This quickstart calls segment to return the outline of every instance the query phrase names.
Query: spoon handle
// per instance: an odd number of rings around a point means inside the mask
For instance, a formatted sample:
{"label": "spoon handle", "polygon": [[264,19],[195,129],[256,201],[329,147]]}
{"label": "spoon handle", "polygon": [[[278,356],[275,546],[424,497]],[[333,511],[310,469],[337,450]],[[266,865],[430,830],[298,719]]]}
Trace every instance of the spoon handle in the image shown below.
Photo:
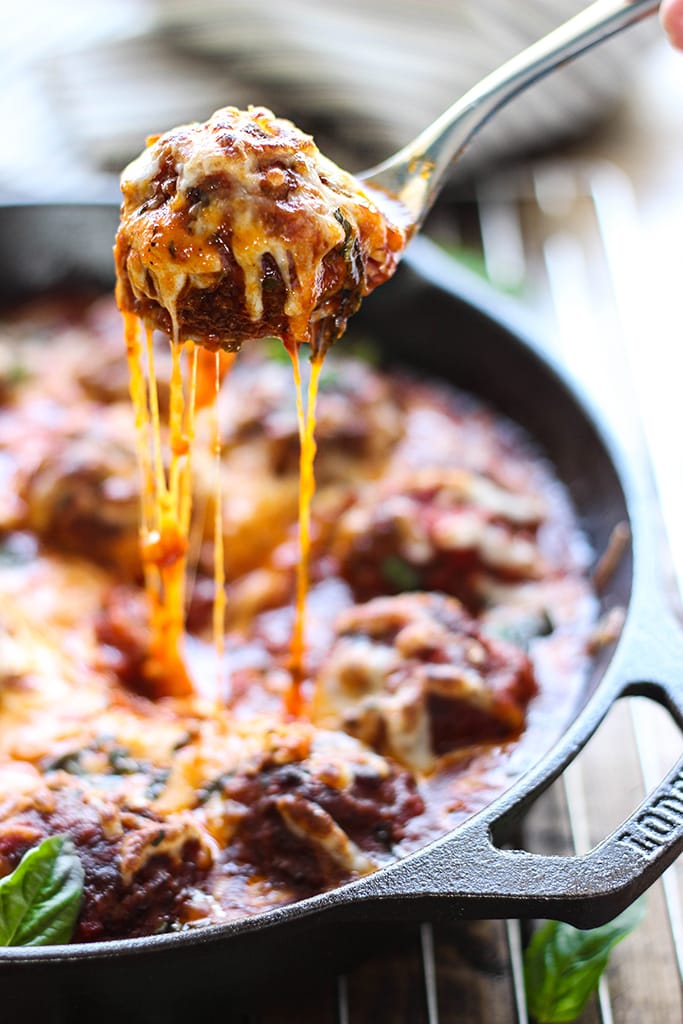
{"label": "spoon handle", "polygon": [[529,86],[553,70],[634,23],[656,12],[659,6],[658,0],[597,0],[581,12],[500,66],[468,91],[410,143],[384,162],[358,176],[365,183],[398,199],[407,209],[416,228],[420,226],[441,186],[450,163],[461,155],[472,138],[497,110]]}

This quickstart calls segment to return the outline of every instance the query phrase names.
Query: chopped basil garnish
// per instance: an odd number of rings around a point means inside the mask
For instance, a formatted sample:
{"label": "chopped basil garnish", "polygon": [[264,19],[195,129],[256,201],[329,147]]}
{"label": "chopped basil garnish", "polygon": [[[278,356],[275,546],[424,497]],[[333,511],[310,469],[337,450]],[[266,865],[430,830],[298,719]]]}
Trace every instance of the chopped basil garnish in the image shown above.
{"label": "chopped basil garnish", "polygon": [[170,769],[157,768],[159,769],[154,769],[151,780],[145,790],[145,795],[147,799],[154,800],[158,798],[165,790],[170,774]]}
{"label": "chopped basil garnish", "polygon": [[530,644],[533,639],[550,635],[554,629],[554,624],[547,611],[544,610],[530,614],[520,615],[505,620],[488,622],[484,621],[483,630],[487,635],[497,639],[504,640],[517,646],[524,650],[528,650]]}
{"label": "chopped basil garnish", "polygon": [[197,792],[197,801],[200,806],[206,803],[215,793],[223,794],[226,781],[230,778],[230,773],[223,773],[214,779],[208,782],[201,788]]}
{"label": "chopped basil garnish", "polygon": [[46,839],[33,849],[27,852],[13,872],[0,880],[0,946],[32,946],[70,942],[82,902],[84,873],[81,863],[70,838],[65,836],[53,836]]}
{"label": "chopped basil garnish", "polygon": [[107,752],[107,761],[113,772],[118,775],[123,775],[134,774],[143,771],[144,766],[130,755],[130,751],[124,747],[114,747]]}
{"label": "chopped basil garnish", "polygon": [[380,567],[381,574],[385,581],[400,591],[413,591],[420,588],[420,576],[415,568],[399,556],[391,555],[383,560]]}
{"label": "chopped basil garnish", "polygon": [[87,773],[82,764],[82,757],[86,750],[77,750],[68,752],[56,758],[44,759],[41,763],[42,770],[46,772],[63,771],[73,775],[85,775]]}

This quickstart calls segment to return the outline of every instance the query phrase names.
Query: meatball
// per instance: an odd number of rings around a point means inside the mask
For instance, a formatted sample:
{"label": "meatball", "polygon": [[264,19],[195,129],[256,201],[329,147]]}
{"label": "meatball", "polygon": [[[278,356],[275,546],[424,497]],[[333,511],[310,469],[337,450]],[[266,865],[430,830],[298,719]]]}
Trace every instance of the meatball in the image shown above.
{"label": "meatball", "polygon": [[424,812],[424,803],[410,774],[347,737],[297,725],[271,735],[266,749],[237,771],[226,774],[216,787],[218,799],[233,817],[234,831],[226,853],[239,863],[247,863],[304,896],[373,870],[389,856],[405,836],[407,822]]}
{"label": "meatball", "polygon": [[410,590],[437,590],[453,595],[476,608],[478,603],[477,578],[482,573],[507,580],[539,579],[552,569],[537,534],[546,514],[545,502],[536,495],[509,490],[487,477],[464,469],[428,468],[366,487],[357,500],[339,520],[332,548],[340,563],[342,575],[349,581],[358,600]]}
{"label": "meatball", "polygon": [[206,123],[185,125],[151,139],[147,149],[124,171],[122,218],[116,241],[117,295],[121,309],[138,315],[180,340],[193,339],[208,348],[239,348],[243,340],[276,335],[292,345],[309,340],[321,351],[339,336],[364,295],[392,275],[406,241],[406,231],[375,204],[385,197],[370,197],[355,180],[322,155],[311,138],[263,107],[241,111],[229,106],[216,112]]}
{"label": "meatball", "polygon": [[[298,520],[300,446],[291,366],[270,357],[271,353],[257,345],[244,351],[223,385],[225,398],[220,407],[222,451],[222,520],[226,577],[230,581],[263,568],[273,556],[276,549],[294,535]],[[316,410],[316,496],[314,537],[322,539],[341,508],[346,506],[357,481],[376,475],[401,435],[400,405],[391,393],[390,380],[360,360],[337,360],[332,353],[325,360]],[[197,422],[198,442],[193,458],[198,509],[206,504],[206,537],[213,537],[216,471],[212,448],[213,422],[205,416]],[[213,551],[208,543],[201,549],[199,566],[204,575],[211,576]]]}
{"label": "meatball", "polygon": [[176,926],[183,918],[183,906],[191,901],[194,885],[205,877],[213,862],[212,847],[189,814],[176,814],[163,819],[148,811],[141,814],[91,788],[84,782],[60,772],[44,783],[39,781],[19,795],[15,792],[16,772],[11,773],[11,795],[2,789],[4,772],[0,772],[0,874],[4,875],[16,866],[24,853],[51,834],[68,834],[73,841],[85,872],[84,900],[73,941],[90,941],[150,934]]}
{"label": "meatball", "polygon": [[139,575],[139,528],[140,506],[138,469],[134,451],[133,427],[127,406],[116,405],[100,411],[81,432],[53,432],[47,452],[28,478],[24,487],[28,526],[49,542],[69,552],[83,554],[129,578]]}
{"label": "meatball", "polygon": [[[318,485],[347,480],[352,472],[354,477],[372,475],[387,457],[401,434],[401,410],[388,378],[361,360],[347,357],[342,360],[332,354],[327,357],[322,373],[316,411],[316,478]],[[227,380],[225,390],[228,400],[223,404],[221,426],[224,447],[228,450],[260,440],[267,448],[268,469],[277,477],[297,473],[299,462],[299,436],[291,367],[282,362],[268,358],[270,354],[267,350],[258,354],[246,353]],[[244,393],[249,393],[249,403],[236,400]]]}
{"label": "meatball", "polygon": [[95,638],[102,647],[100,655],[103,664],[109,669],[128,687],[146,696],[155,697],[156,688],[146,675],[146,667],[149,656],[149,611],[143,595],[138,591],[122,586],[112,588],[105,593],[102,604],[94,621]]}
{"label": "meatball", "polygon": [[427,771],[434,767],[436,757],[477,742],[502,740],[515,737],[524,726],[526,705],[536,690],[531,662],[519,648],[486,636],[458,601],[443,595],[417,593],[376,599],[343,612],[337,622],[337,638],[319,675],[315,711],[316,720],[326,728],[341,727],[381,753],[393,756],[414,770]]}
{"label": "meatball", "polygon": [[[121,315],[112,297],[108,297],[93,304],[85,321],[85,327],[88,333],[89,350],[85,351],[75,374],[77,381],[90,399],[101,403],[130,402],[129,368],[125,347],[122,343],[122,332]],[[168,414],[171,370],[171,354],[167,335],[155,331],[153,336],[155,377],[159,407],[163,416]],[[92,359],[92,348],[97,345],[97,359]]]}

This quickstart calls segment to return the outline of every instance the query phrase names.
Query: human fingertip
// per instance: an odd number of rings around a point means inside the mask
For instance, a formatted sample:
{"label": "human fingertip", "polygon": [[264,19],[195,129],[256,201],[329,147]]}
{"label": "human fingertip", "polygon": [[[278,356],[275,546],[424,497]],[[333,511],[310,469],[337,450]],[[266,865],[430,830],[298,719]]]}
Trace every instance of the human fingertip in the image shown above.
{"label": "human fingertip", "polygon": [[660,19],[663,27],[669,38],[672,45],[678,49],[683,50],[683,0],[663,0],[660,9]]}

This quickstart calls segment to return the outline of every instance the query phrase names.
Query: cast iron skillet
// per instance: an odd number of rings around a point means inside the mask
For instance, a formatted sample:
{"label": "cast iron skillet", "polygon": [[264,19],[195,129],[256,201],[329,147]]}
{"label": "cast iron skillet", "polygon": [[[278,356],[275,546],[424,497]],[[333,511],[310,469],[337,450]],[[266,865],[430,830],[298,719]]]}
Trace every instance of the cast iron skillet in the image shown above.
{"label": "cast iron skillet", "polygon": [[[5,1019],[50,1021],[143,1019],[169,1021],[234,1007],[236,1001],[298,967],[306,975],[321,958],[334,959],[376,921],[455,918],[554,917],[588,928],[612,918],[649,886],[683,848],[683,760],[625,823],[589,854],[579,857],[551,857],[500,849],[515,820],[562,770],[591,735],[616,699],[625,694],[645,695],[665,705],[683,728],[683,634],[666,601],[656,567],[659,552],[654,524],[645,515],[645,484],[634,478],[563,373],[542,356],[518,309],[458,269],[425,241],[417,239],[397,277],[368,299],[358,321],[398,360],[478,394],[524,426],[538,440],[569,490],[583,527],[599,553],[617,522],[630,524],[633,545],[604,594],[605,606],[626,605],[627,621],[618,645],[597,658],[575,718],[549,753],[489,807],[422,851],[355,883],[257,917],[193,932],[78,946],[0,949],[0,992]],[[112,285],[111,246],[117,218],[114,206],[0,207],[0,296],[5,300],[64,284]]]}

